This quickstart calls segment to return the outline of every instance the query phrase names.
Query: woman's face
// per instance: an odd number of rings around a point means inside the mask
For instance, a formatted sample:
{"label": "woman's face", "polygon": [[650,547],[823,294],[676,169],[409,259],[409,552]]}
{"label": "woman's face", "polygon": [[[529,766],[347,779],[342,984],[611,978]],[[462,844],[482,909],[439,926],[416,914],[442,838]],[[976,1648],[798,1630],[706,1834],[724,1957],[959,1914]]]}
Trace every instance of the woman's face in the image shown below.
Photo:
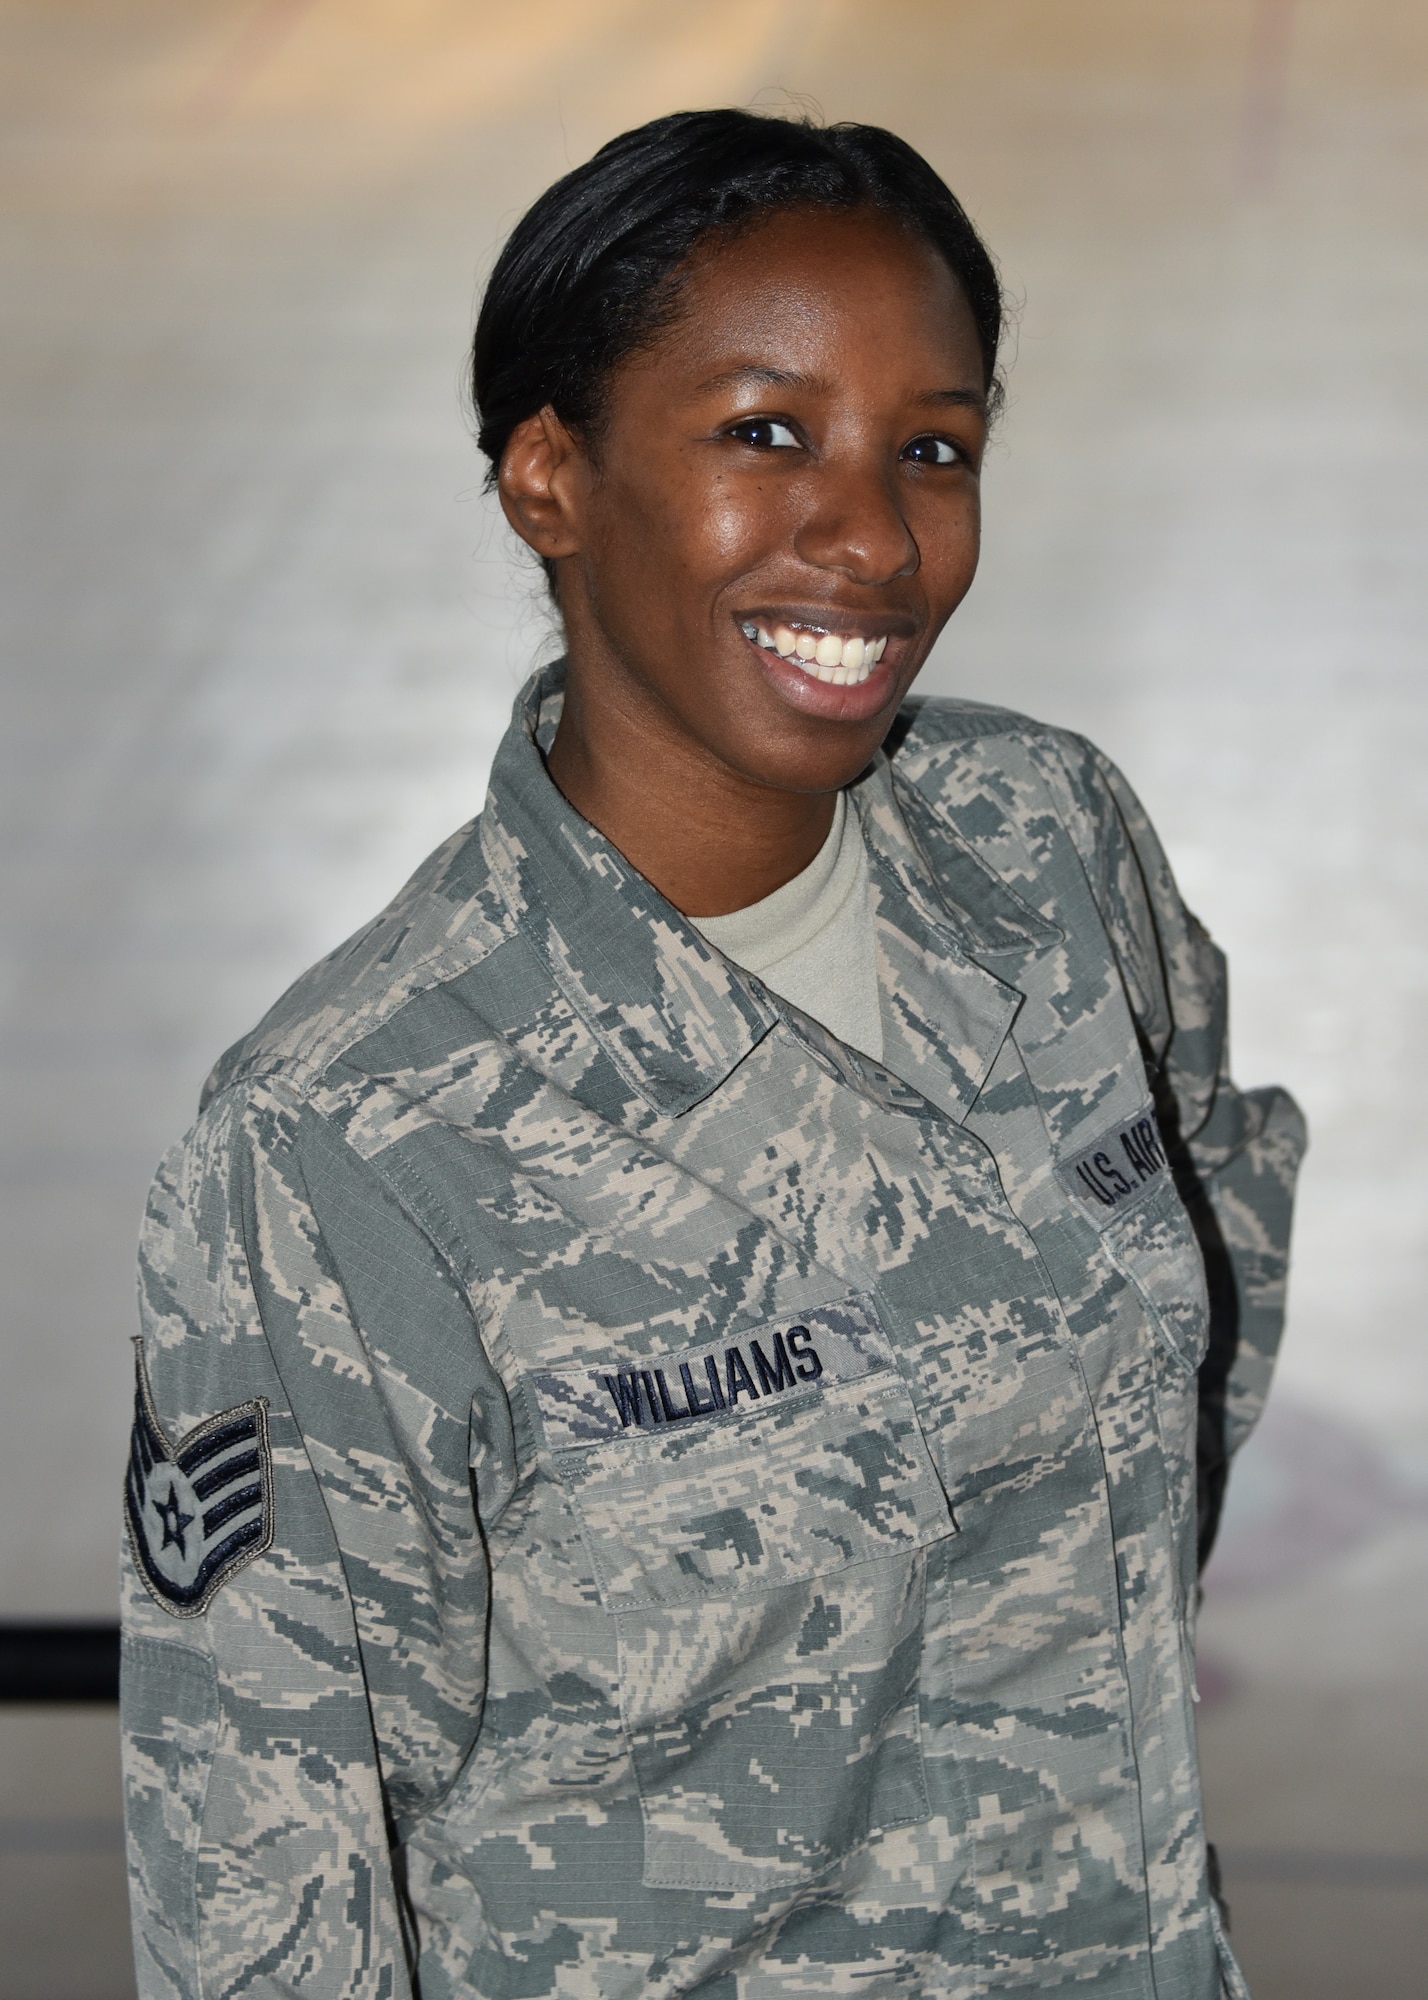
{"label": "woman's face", "polygon": [[876,212],[783,211],[749,233],[695,258],[674,326],[615,372],[605,425],[593,455],[575,442],[550,482],[560,504],[556,535],[535,544],[555,557],[573,678],[592,724],[602,702],[646,721],[652,745],[715,761],[749,781],[787,791],[832,791],[867,764],[943,625],[972,583],[979,549],[979,474],[986,424],[982,361],[971,313],[945,262],[912,233]]}

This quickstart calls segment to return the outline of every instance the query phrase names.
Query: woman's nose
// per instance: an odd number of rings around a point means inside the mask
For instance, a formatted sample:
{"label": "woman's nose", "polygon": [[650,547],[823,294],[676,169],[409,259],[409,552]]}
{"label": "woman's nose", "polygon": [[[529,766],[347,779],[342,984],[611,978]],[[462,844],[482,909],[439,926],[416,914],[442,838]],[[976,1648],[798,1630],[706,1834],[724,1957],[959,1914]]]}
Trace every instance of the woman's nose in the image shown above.
{"label": "woman's nose", "polygon": [[815,567],[840,571],[859,584],[876,585],[913,573],[919,565],[919,551],[902,511],[899,496],[883,468],[869,465],[824,465],[810,483],[809,505],[795,538],[796,554]]}

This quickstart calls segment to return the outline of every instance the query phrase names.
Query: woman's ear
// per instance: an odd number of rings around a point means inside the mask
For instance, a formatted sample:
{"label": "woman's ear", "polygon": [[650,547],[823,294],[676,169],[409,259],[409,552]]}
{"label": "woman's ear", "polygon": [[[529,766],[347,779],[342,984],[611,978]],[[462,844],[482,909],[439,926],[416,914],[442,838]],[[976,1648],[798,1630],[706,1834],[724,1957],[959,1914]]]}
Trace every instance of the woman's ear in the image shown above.
{"label": "woman's ear", "polygon": [[570,432],[549,404],[514,427],[502,454],[498,477],[498,492],[505,516],[516,533],[543,559],[554,560],[577,552],[581,544],[584,495],[588,481],[588,462],[578,439]]}

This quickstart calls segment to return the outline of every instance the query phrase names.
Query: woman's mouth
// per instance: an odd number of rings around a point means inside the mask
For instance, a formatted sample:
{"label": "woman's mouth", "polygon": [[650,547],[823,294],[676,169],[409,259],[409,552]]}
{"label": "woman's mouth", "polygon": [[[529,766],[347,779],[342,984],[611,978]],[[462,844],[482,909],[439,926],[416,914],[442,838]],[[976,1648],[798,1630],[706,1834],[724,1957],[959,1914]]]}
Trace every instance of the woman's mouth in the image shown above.
{"label": "woman's mouth", "polygon": [[811,677],[833,685],[856,686],[866,680],[881,659],[887,644],[887,635],[870,638],[860,635],[844,636],[799,625],[775,624],[771,629],[751,621],[742,622],[741,629],[749,641],[792,662]]}

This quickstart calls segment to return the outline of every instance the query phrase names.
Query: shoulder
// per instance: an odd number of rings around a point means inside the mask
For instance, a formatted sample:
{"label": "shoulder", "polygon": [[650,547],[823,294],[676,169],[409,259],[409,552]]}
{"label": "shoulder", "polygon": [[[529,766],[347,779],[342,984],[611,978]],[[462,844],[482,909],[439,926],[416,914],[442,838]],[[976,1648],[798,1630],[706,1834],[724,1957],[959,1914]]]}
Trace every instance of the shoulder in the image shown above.
{"label": "shoulder", "polygon": [[957,698],[925,697],[908,702],[888,740],[887,751],[897,782],[915,791],[933,810],[984,824],[1014,822],[1027,832],[1050,812],[1080,846],[1098,847],[1106,815],[1117,816],[1117,786],[1130,793],[1107,758],[1081,734],[999,706]]}
{"label": "shoulder", "polygon": [[460,829],[422,864],[389,905],[361,929],[301,975],[251,1031],[222,1055],[204,1086],[201,1107],[234,1093],[251,1097],[252,1087],[266,1083],[289,1101],[306,1097],[332,1067],[361,1043],[421,1011],[421,1001],[477,969],[511,938],[514,922],[486,863],[479,819]]}

